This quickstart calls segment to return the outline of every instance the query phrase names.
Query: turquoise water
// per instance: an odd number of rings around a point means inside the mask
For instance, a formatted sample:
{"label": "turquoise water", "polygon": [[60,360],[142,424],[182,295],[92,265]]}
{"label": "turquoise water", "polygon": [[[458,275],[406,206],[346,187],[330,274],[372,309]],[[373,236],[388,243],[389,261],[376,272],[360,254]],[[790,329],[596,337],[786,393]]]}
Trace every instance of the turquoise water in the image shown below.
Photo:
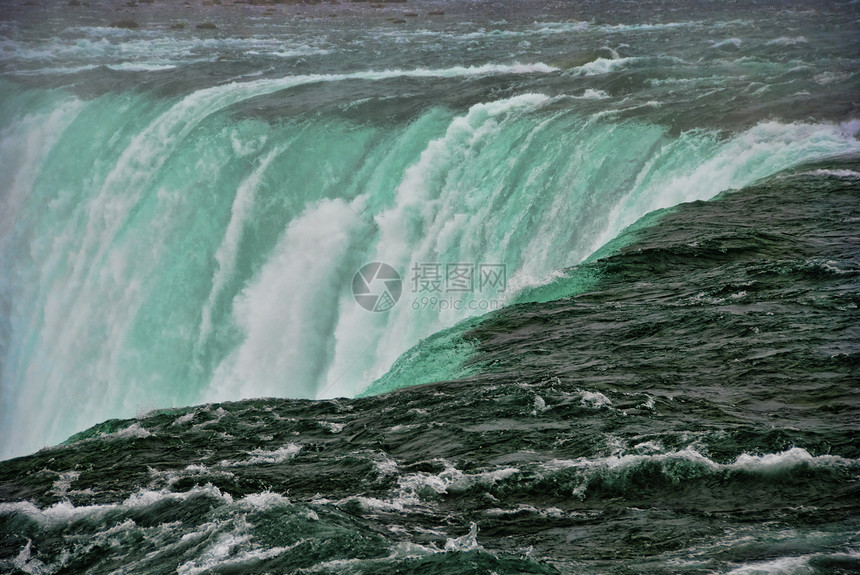
{"label": "turquoise water", "polygon": [[[3,454],[24,454],[106,418],[133,415],[152,408],[256,397],[325,398],[363,393],[415,344],[459,321],[531,297],[652,210],[712,197],[800,163],[858,150],[850,91],[856,88],[856,44],[851,43],[853,4],[813,13],[764,8],[748,17],[708,12],[694,5],[660,17],[619,7],[578,14],[565,6],[533,5],[482,11],[465,4],[400,25],[385,20],[397,7],[344,6],[338,19],[314,7],[253,8],[140,6],[127,12],[141,24],[138,29],[113,28],[96,7],[10,6],[4,17],[0,164],[5,177],[0,265]],[[506,288],[472,293],[417,291],[415,264],[504,265]],[[361,265],[382,260],[400,271],[405,289],[400,304],[384,314],[367,313],[351,296],[352,276]],[[453,377],[460,369],[454,359],[387,379],[386,389]],[[219,24],[212,32],[193,28],[201,19]]]}

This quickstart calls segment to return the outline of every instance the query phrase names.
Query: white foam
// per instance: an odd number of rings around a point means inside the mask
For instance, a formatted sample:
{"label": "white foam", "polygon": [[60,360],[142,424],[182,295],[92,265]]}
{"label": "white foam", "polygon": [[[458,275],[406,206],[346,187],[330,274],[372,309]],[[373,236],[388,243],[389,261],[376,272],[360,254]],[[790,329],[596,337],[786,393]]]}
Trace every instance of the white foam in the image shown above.
{"label": "white foam", "polygon": [[589,76],[602,75],[618,71],[639,60],[638,58],[630,57],[614,59],[600,57],[590,62],[572,69],[567,73],[573,76]]}
{"label": "white foam", "polygon": [[54,483],[50,491],[53,494],[59,497],[65,497],[71,487],[71,483],[78,479],[81,473],[80,471],[71,470],[59,474],[58,478]]}
{"label": "white foam", "polygon": [[421,545],[406,541],[396,543],[391,550],[391,555],[387,558],[392,559],[406,559],[426,556],[438,553],[441,551],[435,545],[429,546]]}
{"label": "white foam", "polygon": [[38,508],[33,502],[25,501],[8,503],[0,503],[0,514],[10,515],[16,513],[26,515],[39,522],[53,525],[73,522],[85,518],[99,517],[120,507],[116,504],[101,504],[77,507],[68,501],[61,501],[43,509]]}
{"label": "white foam", "polygon": [[16,64],[15,73],[63,73],[64,68],[31,68],[45,62],[61,62],[70,64],[67,69],[74,69],[78,63],[77,69],[93,68],[104,66],[117,71],[157,71],[176,68],[183,65],[216,60],[219,56],[240,52],[281,59],[329,54],[330,50],[326,47],[310,44],[290,44],[282,38],[251,37],[247,38],[184,38],[166,37],[157,33],[143,30],[132,31],[115,28],[80,27],[67,29],[67,33],[84,35],[73,39],[54,37],[40,43],[30,42],[18,42],[6,39],[0,40],[0,48],[8,62]]}
{"label": "white foam", "polygon": [[519,504],[514,509],[491,508],[486,510],[485,514],[492,516],[505,516],[516,515],[525,513],[537,515],[543,517],[561,518],[565,516],[564,512],[558,508],[552,507],[544,509],[535,507],[527,504]]}
{"label": "white foam", "polygon": [[401,512],[405,511],[404,501],[394,500],[389,501],[372,497],[360,496],[356,496],[345,499],[337,503],[342,504],[351,501],[355,501],[359,503],[361,507],[369,511],[392,512]]}
{"label": "white foam", "polygon": [[698,464],[710,472],[725,471],[742,471],[765,475],[783,472],[799,466],[819,467],[828,466],[846,467],[860,465],[860,460],[853,460],[831,455],[812,456],[804,448],[793,448],[780,453],[759,455],[740,454],[733,463],[723,464],[714,461],[703,455],[692,446],[681,450],[666,453],[644,454],[622,454],[599,458],[581,458],[573,460],[562,460],[556,459],[540,464],[545,469],[551,471],[574,468],[589,472],[598,472],[602,470],[622,470],[637,466],[647,462],[656,462],[687,461]]}
{"label": "white foam", "polygon": [[225,477],[233,477],[234,473],[221,469],[213,469],[201,464],[194,464],[186,466],[183,470],[157,470],[150,468],[150,474],[153,475],[156,481],[150,484],[151,487],[156,485],[158,481],[163,481],[165,485],[169,487],[186,477],[205,476],[209,476],[213,475]]}
{"label": "white foam", "polygon": [[192,411],[179,417],[172,423],[173,426],[182,425],[189,422],[193,420],[196,414],[196,411]]}
{"label": "white foam", "polygon": [[612,401],[602,393],[584,390],[580,392],[581,400],[581,405],[596,408],[612,405]]}
{"label": "white foam", "polygon": [[381,476],[391,475],[397,473],[398,469],[398,465],[395,460],[383,454],[381,458],[377,458],[373,462],[377,472]]}
{"label": "white foam", "polygon": [[303,539],[288,547],[254,548],[246,550],[237,548],[247,547],[251,544],[252,536],[248,534],[225,533],[219,535],[216,540],[205,549],[199,558],[183,563],[177,570],[178,575],[192,575],[230,568],[235,569],[245,566],[250,569],[254,564],[280,555],[301,544],[305,541]]}
{"label": "white foam", "polygon": [[399,477],[396,500],[404,504],[413,505],[420,503],[421,493],[428,489],[440,494],[462,492],[474,485],[481,485],[488,486],[521,472],[518,468],[508,467],[472,474],[465,474],[449,463],[443,460],[445,467],[443,471],[437,474],[422,472],[406,475]]}
{"label": "white foam", "polygon": [[472,522],[468,533],[458,538],[449,538],[446,542],[444,547],[445,551],[453,551],[464,552],[476,550],[482,548],[478,542],[477,539],[478,528],[476,523]]}
{"label": "white foam", "polygon": [[[626,24],[610,25],[599,26],[600,30],[606,32],[619,32],[623,33],[643,31],[651,31],[672,29],[694,27],[701,27],[704,23],[701,21],[685,21],[681,22],[655,23]],[[717,24],[708,23],[709,26],[714,26]]]}
{"label": "white foam", "polygon": [[248,453],[251,457],[242,461],[233,461],[225,460],[220,462],[219,465],[228,467],[233,466],[242,466],[264,464],[281,463],[293,458],[301,451],[302,446],[295,443],[291,443],[277,449],[269,451],[260,449],[256,449]]}
{"label": "white foam", "polygon": [[[210,412],[215,416],[214,418],[195,425],[192,428],[196,430],[201,429],[218,423],[226,416],[230,414],[220,406],[215,410]],[[211,406],[207,406],[203,411],[210,411]]]}
{"label": "white foam", "polygon": [[344,429],[346,424],[340,423],[323,421],[319,421],[318,424],[325,429],[334,434],[340,433]]}
{"label": "white foam", "polygon": [[826,71],[818,74],[813,78],[819,85],[827,85],[846,80],[852,76],[853,74],[847,72],[835,71]]}
{"label": "white foam", "polygon": [[835,170],[825,169],[818,169],[813,171],[803,172],[800,175],[822,176],[849,179],[860,179],[860,172],[847,169],[839,169]]}
{"label": "white foam", "polygon": [[21,550],[17,556],[13,559],[12,564],[22,571],[29,574],[36,575],[51,573],[53,571],[40,560],[32,556],[31,551],[31,542],[28,538],[27,543]]}
{"label": "white foam", "polygon": [[778,473],[799,466],[834,466],[839,467],[857,465],[857,461],[831,455],[812,456],[808,451],[802,448],[796,447],[783,452],[777,453],[758,455],[741,454],[734,463],[727,466],[728,468],[761,473]]}
{"label": "white foam", "polygon": [[635,445],[633,448],[641,452],[645,452],[656,453],[663,451],[663,446],[659,442],[653,441],[647,441]]}
{"label": "white foam", "polygon": [[177,65],[173,64],[154,64],[140,63],[124,62],[117,64],[110,64],[106,66],[112,70],[119,71],[139,72],[144,71],[148,72],[170,70],[177,68]]}
{"label": "white foam", "polygon": [[814,556],[810,555],[785,557],[759,562],[751,563],[738,567],[730,571],[727,575],[803,575],[807,574],[811,575],[819,572],[814,567],[810,565],[809,560]]}
{"label": "white foam", "polygon": [[183,501],[191,498],[203,496],[211,497],[220,501],[225,504],[233,504],[233,497],[228,493],[223,492],[217,487],[207,483],[205,486],[196,486],[189,490],[184,492],[174,492],[166,489],[154,490],[147,489],[141,490],[131,495],[123,501],[122,507],[130,509],[136,509],[149,507],[167,501]]}
{"label": "white foam", "polygon": [[144,438],[152,436],[153,433],[144,428],[138,423],[134,423],[128,427],[109,434],[101,435],[93,439],[109,440],[135,438]]}
{"label": "white foam", "polygon": [[800,44],[804,44],[808,43],[807,39],[803,36],[798,36],[794,37],[782,37],[776,38],[766,42],[766,45],[770,46],[774,45],[779,46],[790,46]]}
{"label": "white foam", "polygon": [[262,511],[276,507],[282,507],[292,505],[291,501],[286,497],[278,493],[268,491],[264,492],[249,494],[240,499],[235,503],[240,507],[249,509],[255,511]]}
{"label": "white foam", "polygon": [[656,400],[654,396],[647,396],[647,400],[642,404],[639,406],[646,409],[653,410],[656,408]]}
{"label": "white foam", "polygon": [[610,98],[609,94],[602,90],[598,90],[590,88],[584,90],[582,94],[578,96],[571,96],[576,99],[589,100],[599,100],[606,99]]}
{"label": "white foam", "polygon": [[81,441],[87,442],[92,441],[110,441],[134,438],[145,438],[155,435],[151,432],[141,426],[139,422],[136,422],[127,427],[110,433],[104,433],[94,436],[85,438]]}
{"label": "white foam", "polygon": [[409,431],[421,427],[421,424],[400,424],[390,427],[388,432],[399,433]]}
{"label": "white foam", "polygon": [[738,48],[744,43],[741,39],[733,37],[719,41],[712,41],[712,48],[721,48],[730,46]]}

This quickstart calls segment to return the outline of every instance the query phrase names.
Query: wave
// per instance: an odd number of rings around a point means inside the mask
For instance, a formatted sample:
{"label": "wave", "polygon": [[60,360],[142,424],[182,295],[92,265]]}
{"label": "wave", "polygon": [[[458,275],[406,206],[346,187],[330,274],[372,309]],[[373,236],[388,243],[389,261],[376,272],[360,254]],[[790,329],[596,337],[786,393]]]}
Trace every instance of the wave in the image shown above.
{"label": "wave", "polygon": [[799,44],[805,44],[809,41],[803,36],[797,36],[795,37],[781,37],[770,40],[766,42],[766,46],[791,46]]}
{"label": "wave", "polygon": [[[30,543],[24,544],[15,559],[0,564],[30,572],[53,573],[78,567],[81,558],[105,545],[125,549],[124,568],[133,571],[145,571],[168,564],[173,565],[178,573],[191,574],[234,569],[257,570],[271,567],[273,560],[278,562],[278,569],[293,572],[318,572],[343,567],[348,564],[385,571],[389,565],[413,562],[417,571],[424,565],[454,560],[470,552],[472,564],[513,565],[527,568],[530,573],[556,573],[553,569],[543,568],[533,560],[497,555],[480,546],[477,526],[473,522],[465,534],[443,537],[444,545],[424,545],[387,539],[364,525],[364,521],[322,499],[311,503],[296,503],[277,493],[266,491],[235,498],[211,485],[196,486],[185,492],[145,489],[136,491],[119,503],[76,506],[65,500],[42,509],[30,502],[0,503],[0,518],[28,530],[35,524],[44,531],[76,536],[86,533],[88,538],[75,547],[75,552],[55,554],[42,552],[35,558]],[[340,559],[345,549],[360,550],[358,559]]]}
{"label": "wave", "polygon": [[566,73],[575,76],[592,76],[608,74],[623,69],[641,59],[636,57],[618,58],[602,58],[602,57],[567,71]]}
{"label": "wave", "polygon": [[[445,469],[438,472],[401,473],[389,499],[349,497],[337,503],[345,507],[353,500],[369,511],[403,512],[409,509],[420,510],[425,503],[442,497],[456,498],[466,494],[489,493],[495,502],[514,501],[527,494],[549,506],[542,510],[492,508],[489,515],[515,514],[526,511],[542,514],[564,514],[550,505],[570,506],[572,496],[578,501],[621,498],[634,501],[641,500],[701,499],[701,491],[765,490],[776,480],[785,491],[777,497],[790,499],[794,489],[806,489],[810,481],[837,485],[850,492],[849,484],[860,468],[860,461],[827,455],[813,456],[803,448],[793,448],[780,453],[742,454],[731,463],[718,463],[689,446],[682,450],[651,454],[628,454],[597,458],[584,457],[573,460],[550,460],[543,463],[464,472],[445,460],[434,462]],[[643,446],[641,450],[656,449],[653,445]]]}
{"label": "wave", "polygon": [[538,481],[561,482],[561,489],[569,489],[575,495],[583,499],[593,492],[604,494],[619,493],[632,494],[643,489],[644,482],[653,482],[653,490],[723,476],[726,486],[735,481],[745,484],[739,475],[767,482],[777,477],[787,487],[790,482],[802,484],[809,480],[809,472],[817,472],[826,477],[834,473],[847,477],[857,472],[860,461],[827,455],[813,456],[803,448],[793,448],[783,452],[758,455],[742,454],[730,463],[718,463],[691,448],[678,451],[651,455],[623,455],[597,459],[553,460],[543,465],[546,471]]}
{"label": "wave", "polygon": [[712,48],[724,48],[728,47],[739,48],[743,44],[743,40],[739,38],[734,37],[718,41],[712,41]]}

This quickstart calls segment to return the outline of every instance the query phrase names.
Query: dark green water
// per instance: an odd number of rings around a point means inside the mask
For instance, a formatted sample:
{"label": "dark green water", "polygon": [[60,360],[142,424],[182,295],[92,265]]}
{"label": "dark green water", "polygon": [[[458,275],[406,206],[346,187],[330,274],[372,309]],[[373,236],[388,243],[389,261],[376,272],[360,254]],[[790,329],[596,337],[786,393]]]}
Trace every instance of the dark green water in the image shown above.
{"label": "dark green water", "polygon": [[[860,158],[858,4],[849,2],[725,3],[408,2],[262,6],[156,2],[139,4],[6,2],[0,6],[0,486],[0,573],[854,573],[860,571],[860,443],[860,321]],[[380,261],[394,274],[376,283],[356,272]],[[471,270],[474,276],[447,276],[448,268]]]}

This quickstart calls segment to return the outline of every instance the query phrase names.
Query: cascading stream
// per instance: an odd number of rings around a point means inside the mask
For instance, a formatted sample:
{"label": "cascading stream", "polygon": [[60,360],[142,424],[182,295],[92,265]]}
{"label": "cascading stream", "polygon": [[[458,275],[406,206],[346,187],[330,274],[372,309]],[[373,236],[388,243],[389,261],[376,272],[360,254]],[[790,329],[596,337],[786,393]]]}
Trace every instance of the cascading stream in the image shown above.
{"label": "cascading stream", "polygon": [[[7,83],[0,143],[3,173],[12,175],[3,193],[0,301],[7,324],[0,335],[3,449],[34,450],[105,418],[131,415],[149,408],[266,396],[308,398],[356,395],[385,373],[404,351],[436,332],[509,301],[524,288],[551,281],[558,271],[581,261],[647,212],[737,188],[793,165],[858,149],[851,126],[767,122],[728,136],[695,129],[674,135],[660,125],[581,112],[576,98],[532,93],[476,104],[461,112],[435,106],[407,124],[369,125],[329,116],[267,122],[231,113],[232,107],[257,97],[309,83],[551,72],[552,68],[540,64],[310,76],[233,83],[197,91],[171,103],[146,95],[108,94],[87,102],[61,93],[40,98]],[[504,266],[505,283],[485,292],[419,291],[416,265]],[[403,297],[391,311],[373,314],[357,305],[350,290],[356,269],[375,260],[394,266],[403,279]],[[419,361],[386,388],[421,383],[456,371],[456,364],[429,369]]]}

